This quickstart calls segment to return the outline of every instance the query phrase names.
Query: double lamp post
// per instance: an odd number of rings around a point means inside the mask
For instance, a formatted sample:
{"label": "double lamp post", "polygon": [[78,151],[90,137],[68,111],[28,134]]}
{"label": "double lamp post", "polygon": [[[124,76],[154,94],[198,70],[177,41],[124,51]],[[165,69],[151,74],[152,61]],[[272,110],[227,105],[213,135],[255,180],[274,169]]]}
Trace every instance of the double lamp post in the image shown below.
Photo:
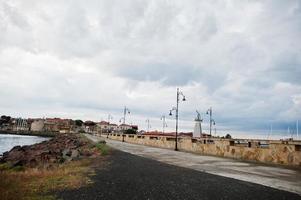
{"label": "double lamp post", "polygon": [[181,101],[182,99],[182,101],[186,101],[186,99],[184,95],[179,89],[180,88],[177,88],[177,92],[176,107],[172,107],[172,109],[170,111],[169,115],[171,116],[173,111],[177,112],[176,113],[176,131],[175,146],[175,151],[178,151],[178,143],[177,145],[178,141],[178,119],[179,115],[178,112],[180,97],[182,97]]}

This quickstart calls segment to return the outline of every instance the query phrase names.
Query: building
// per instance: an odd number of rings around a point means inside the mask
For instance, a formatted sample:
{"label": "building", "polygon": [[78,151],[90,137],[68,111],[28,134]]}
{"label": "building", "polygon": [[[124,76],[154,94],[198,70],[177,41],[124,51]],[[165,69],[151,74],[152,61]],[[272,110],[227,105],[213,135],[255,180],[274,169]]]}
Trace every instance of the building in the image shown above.
{"label": "building", "polygon": [[97,132],[100,133],[109,133],[110,131],[110,123],[105,121],[100,121],[102,122],[97,123],[97,128],[98,128]]}
{"label": "building", "polygon": [[17,118],[13,120],[13,131],[29,131],[30,128],[27,122],[27,119]]}
{"label": "building", "polygon": [[110,127],[110,132],[117,132],[118,130],[118,125],[116,124],[111,124],[109,125]]}
{"label": "building", "polygon": [[87,133],[97,133],[98,129],[97,131],[97,126],[95,122],[91,121],[85,121],[84,124],[84,131]]}
{"label": "building", "polygon": [[35,132],[39,132],[44,130],[44,120],[42,119],[37,119],[35,120],[31,123],[30,130]]}
{"label": "building", "polygon": [[58,120],[58,129],[60,133],[68,133],[72,132],[74,125],[75,127],[75,122],[74,124],[73,120],[69,119],[62,119]]}
{"label": "building", "polygon": [[103,133],[107,133],[116,132],[120,129],[119,128],[117,124],[112,124],[108,122],[104,121],[100,121],[102,122],[97,123],[97,132],[101,134]]}
{"label": "building", "polygon": [[58,123],[60,119],[61,118],[46,118],[44,122],[44,130],[50,132],[59,132]]}
{"label": "building", "polygon": [[132,125],[124,124],[120,124],[118,130],[120,131],[124,131],[130,129],[132,129]]}
{"label": "building", "polygon": [[51,118],[46,118],[44,121],[44,130],[46,131],[53,132],[68,133],[72,132],[73,127],[75,126],[73,120],[69,119]]}

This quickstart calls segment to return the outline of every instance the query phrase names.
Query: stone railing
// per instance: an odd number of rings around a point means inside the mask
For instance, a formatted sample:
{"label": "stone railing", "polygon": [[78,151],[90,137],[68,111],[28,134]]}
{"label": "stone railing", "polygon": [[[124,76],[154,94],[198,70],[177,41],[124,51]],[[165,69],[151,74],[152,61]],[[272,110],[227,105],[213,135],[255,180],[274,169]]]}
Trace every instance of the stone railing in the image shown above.
{"label": "stone railing", "polygon": [[[207,138],[202,138],[178,137],[178,150],[197,153],[205,155],[209,155],[253,161],[278,164],[297,166],[301,167],[301,141],[254,140],[236,139]],[[140,135],[129,135],[114,133],[108,135],[108,138],[125,142],[163,148],[173,149],[175,146],[175,137],[170,136]]]}

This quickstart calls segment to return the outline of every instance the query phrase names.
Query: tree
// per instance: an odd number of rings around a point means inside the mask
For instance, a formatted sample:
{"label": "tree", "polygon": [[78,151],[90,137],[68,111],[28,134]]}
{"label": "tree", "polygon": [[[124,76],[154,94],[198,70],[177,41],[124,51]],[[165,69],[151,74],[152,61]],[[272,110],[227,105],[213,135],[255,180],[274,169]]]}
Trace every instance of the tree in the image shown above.
{"label": "tree", "polygon": [[84,122],[83,121],[78,119],[79,120],[75,120],[75,125],[81,127],[82,126]]}
{"label": "tree", "polygon": [[231,139],[233,137],[229,134],[226,134],[225,138],[227,139]]}
{"label": "tree", "polygon": [[132,129],[128,129],[124,131],[124,134],[136,134],[137,133],[136,130]]}
{"label": "tree", "polygon": [[84,122],[84,125],[87,126],[95,126],[97,124],[95,122],[91,121],[88,121]]}
{"label": "tree", "polygon": [[9,116],[2,115],[0,119],[0,125],[3,124],[9,123],[9,122],[11,119],[11,117]]}

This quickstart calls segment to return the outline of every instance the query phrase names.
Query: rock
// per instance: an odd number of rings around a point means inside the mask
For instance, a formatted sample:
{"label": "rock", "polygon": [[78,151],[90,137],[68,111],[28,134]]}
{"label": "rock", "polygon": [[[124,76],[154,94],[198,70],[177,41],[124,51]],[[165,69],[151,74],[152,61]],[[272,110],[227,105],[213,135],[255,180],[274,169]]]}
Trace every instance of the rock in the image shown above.
{"label": "rock", "polygon": [[77,150],[72,150],[71,157],[72,160],[74,160],[78,158],[79,156],[79,151]]}
{"label": "rock", "polygon": [[34,167],[39,165],[50,166],[55,163],[61,163],[67,161],[78,159],[81,155],[88,156],[92,155],[91,149],[89,147],[90,143],[84,140],[80,136],[73,134],[66,134],[62,135],[60,134],[50,140],[41,143],[28,146],[18,146],[14,147],[11,151],[4,153],[0,159],[0,163],[8,162],[11,166],[25,166]]}
{"label": "rock", "polygon": [[71,156],[71,152],[70,149],[65,149],[62,151],[62,155],[65,159],[65,157],[70,157]]}

